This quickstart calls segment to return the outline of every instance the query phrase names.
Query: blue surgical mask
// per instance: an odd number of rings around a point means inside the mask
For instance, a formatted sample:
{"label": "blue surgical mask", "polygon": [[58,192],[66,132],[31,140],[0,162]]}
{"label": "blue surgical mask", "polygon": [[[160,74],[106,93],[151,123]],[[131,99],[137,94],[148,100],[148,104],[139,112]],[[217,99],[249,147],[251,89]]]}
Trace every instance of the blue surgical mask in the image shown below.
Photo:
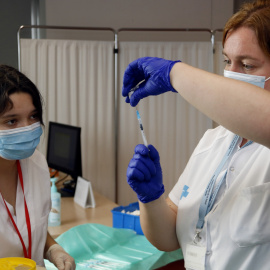
{"label": "blue surgical mask", "polygon": [[254,85],[258,86],[262,88],[264,88],[265,82],[270,79],[270,77],[269,76],[266,80],[265,77],[266,76],[260,76],[247,74],[241,73],[225,70],[224,71],[224,77],[235,79],[249,83],[253,84]]}
{"label": "blue surgical mask", "polygon": [[39,143],[42,132],[42,127],[41,129],[40,121],[31,125],[25,127],[5,130],[0,130],[0,157],[9,160],[18,160],[27,158],[31,156],[34,152],[36,148]]}

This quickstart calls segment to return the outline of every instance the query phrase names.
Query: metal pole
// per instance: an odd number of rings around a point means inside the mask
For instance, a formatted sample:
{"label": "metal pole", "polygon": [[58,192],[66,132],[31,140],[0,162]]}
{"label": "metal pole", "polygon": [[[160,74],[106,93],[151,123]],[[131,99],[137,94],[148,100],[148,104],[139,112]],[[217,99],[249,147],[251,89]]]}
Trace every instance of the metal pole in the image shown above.
{"label": "metal pole", "polygon": [[[31,3],[31,24],[34,25],[39,25],[40,23],[39,4],[39,0],[32,0]],[[40,34],[39,29],[32,29],[31,32],[31,38],[34,39],[38,39],[40,38]]]}
{"label": "metal pole", "polygon": [[118,157],[118,112],[118,68],[119,70],[118,63],[118,35],[119,34],[115,33],[114,48],[114,58],[115,64],[114,75],[115,83],[114,81],[115,93],[115,111],[114,115],[115,127],[115,200],[117,204],[118,202]]}

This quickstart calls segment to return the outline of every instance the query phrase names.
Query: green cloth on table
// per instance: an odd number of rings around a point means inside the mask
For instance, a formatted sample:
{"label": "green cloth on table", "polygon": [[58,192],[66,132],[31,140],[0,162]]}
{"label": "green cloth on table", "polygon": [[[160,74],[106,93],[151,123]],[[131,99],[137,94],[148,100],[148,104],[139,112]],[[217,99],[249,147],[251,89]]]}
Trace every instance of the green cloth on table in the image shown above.
{"label": "green cloth on table", "polygon": [[[183,258],[182,253],[180,249],[172,252],[164,252],[157,249],[148,241],[144,235],[138,235],[135,231],[128,229],[119,229],[106,226],[99,224],[89,224],[91,223],[76,226],[61,235],[55,240],[75,259],[76,265],[76,270],[87,269],[114,269],[133,270],[142,269],[146,270],[154,269]],[[46,269],[57,269],[45,259]]]}

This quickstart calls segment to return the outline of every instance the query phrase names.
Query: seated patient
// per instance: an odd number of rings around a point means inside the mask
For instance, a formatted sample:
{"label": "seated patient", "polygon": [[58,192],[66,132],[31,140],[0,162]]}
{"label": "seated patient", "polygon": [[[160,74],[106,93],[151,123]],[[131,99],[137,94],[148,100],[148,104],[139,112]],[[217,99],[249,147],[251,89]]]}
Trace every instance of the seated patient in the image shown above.
{"label": "seated patient", "polygon": [[37,88],[30,79],[14,68],[6,65],[0,65],[0,194],[1,192],[0,201],[0,257],[22,257],[29,258],[35,261],[37,265],[44,266],[44,256],[50,261],[59,269],[71,270],[75,269],[75,263],[73,258],[65,252],[63,248],[55,242],[48,232],[48,216],[51,208],[50,187],[50,177],[47,163],[45,158],[36,148],[39,143],[42,132],[43,121],[42,116],[42,98]]}

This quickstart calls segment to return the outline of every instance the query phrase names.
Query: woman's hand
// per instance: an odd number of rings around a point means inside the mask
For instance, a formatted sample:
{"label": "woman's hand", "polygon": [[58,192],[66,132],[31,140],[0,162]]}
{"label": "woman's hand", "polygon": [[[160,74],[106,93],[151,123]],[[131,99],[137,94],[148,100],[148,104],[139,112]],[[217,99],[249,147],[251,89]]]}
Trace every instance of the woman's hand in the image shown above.
{"label": "woman's hand", "polygon": [[[136,106],[141,99],[146,97],[150,95],[158,95],[164,93],[168,91],[177,92],[172,86],[170,82],[170,72],[174,64],[181,61],[172,61],[154,57],[144,57],[136,60],[129,64],[126,70],[124,75],[123,82],[122,95],[126,98],[126,102],[132,106]],[[135,86],[143,80],[145,80],[134,92],[130,98],[128,94]]]}
{"label": "woman's hand", "polygon": [[60,270],[75,270],[76,267],[74,259],[58,244],[53,244],[48,250],[45,257],[51,262]]}
{"label": "woman's hand", "polygon": [[162,170],[160,164],[160,160],[158,151],[151,145],[147,147],[141,144],[135,147],[135,153],[129,164],[127,171],[127,182],[136,193],[139,200],[144,203],[147,203],[157,199],[164,193],[164,186],[162,180]]}

